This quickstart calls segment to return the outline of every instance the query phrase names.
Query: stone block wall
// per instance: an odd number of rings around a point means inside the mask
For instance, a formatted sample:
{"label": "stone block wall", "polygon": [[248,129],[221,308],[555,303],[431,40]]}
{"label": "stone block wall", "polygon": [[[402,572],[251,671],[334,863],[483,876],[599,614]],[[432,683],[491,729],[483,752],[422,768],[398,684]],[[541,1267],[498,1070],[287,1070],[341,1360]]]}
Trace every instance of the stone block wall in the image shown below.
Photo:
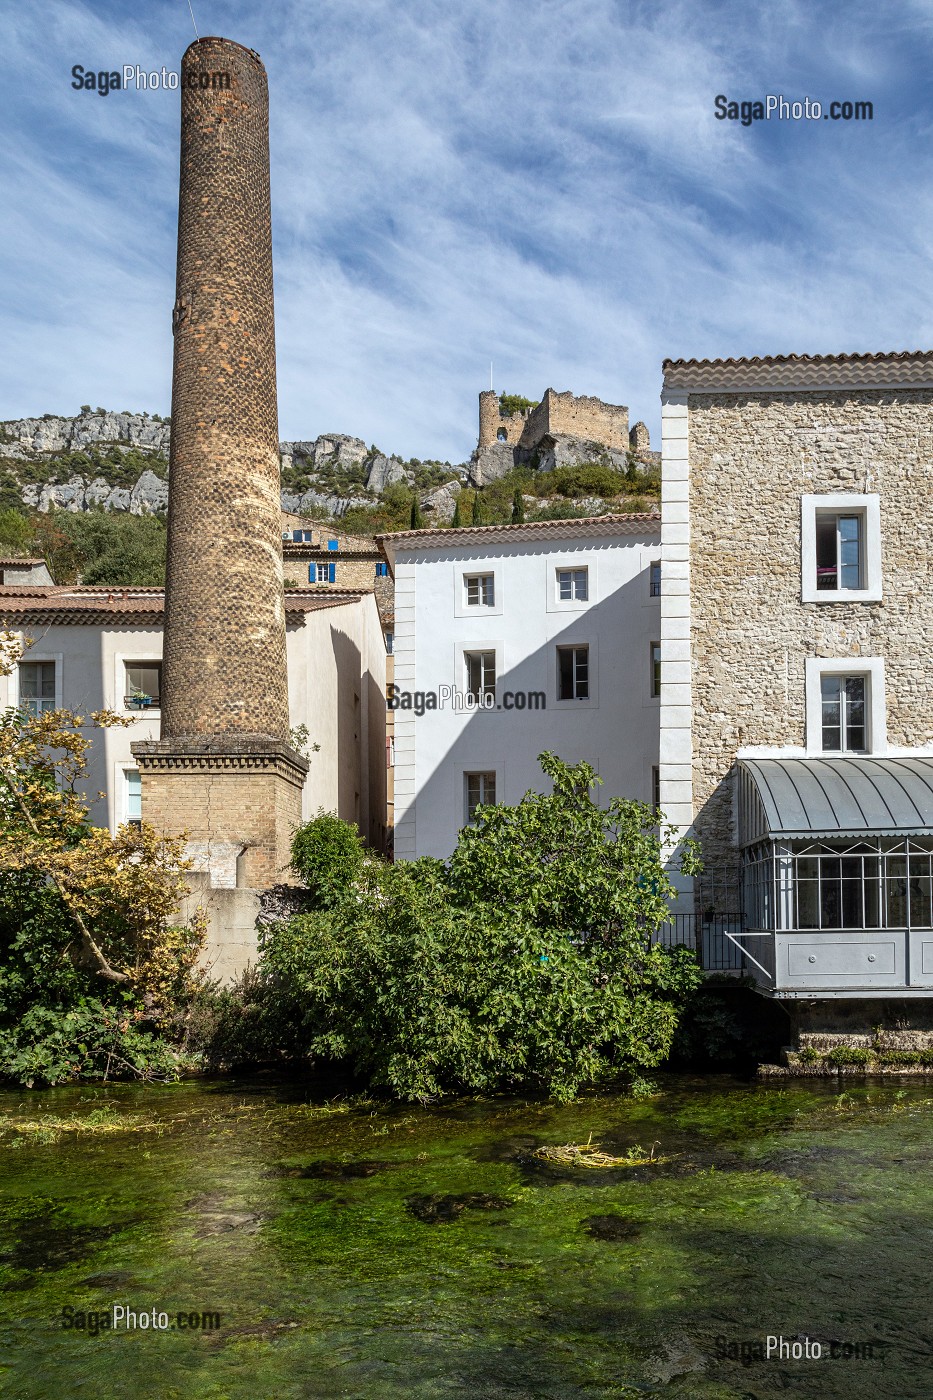
{"label": "stone block wall", "polygon": [[605,447],[625,450],[629,447],[628,407],[608,404],[594,397],[576,396],[569,391],[560,393],[548,388],[538,406],[529,412],[520,439],[520,447],[531,451],[546,436],[566,435],[598,443]]}
{"label": "stone block wall", "polygon": [[[703,845],[706,871],[700,882],[699,903],[714,902],[724,912],[739,875],[731,771],[738,750],[747,746],[805,745],[805,662],[808,657],[876,657],[884,659],[888,745],[911,747],[933,743],[933,492],[933,389],[917,388],[689,394],[688,398],[690,614],[694,828]],[[883,597],[879,602],[801,603],[801,495],[838,492],[880,494]]]}

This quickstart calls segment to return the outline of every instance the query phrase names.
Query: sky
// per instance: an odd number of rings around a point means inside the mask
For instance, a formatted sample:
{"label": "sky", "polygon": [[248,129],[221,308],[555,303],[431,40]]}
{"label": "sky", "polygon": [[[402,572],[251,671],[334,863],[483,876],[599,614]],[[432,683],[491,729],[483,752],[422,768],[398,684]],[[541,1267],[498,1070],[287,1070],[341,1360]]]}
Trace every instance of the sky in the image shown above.
{"label": "sky", "polygon": [[[933,87],[933,0],[771,0],[765,3],[591,0],[191,0],[200,34],[221,34],[260,51],[269,75],[280,436],[291,440],[344,431],[405,457],[465,461],[477,441],[477,393],[490,385],[537,400],[548,386],[623,404],[658,437],[664,358],[927,349],[933,347]],[[81,404],[169,413],[178,179],[179,91],[74,91],[71,69],[176,69],[194,34],[187,0],[8,0],[0,11],[4,63],[0,99],[0,419],[77,411]],[[720,93],[729,100],[871,101],[874,120],[719,121],[714,103]]]}

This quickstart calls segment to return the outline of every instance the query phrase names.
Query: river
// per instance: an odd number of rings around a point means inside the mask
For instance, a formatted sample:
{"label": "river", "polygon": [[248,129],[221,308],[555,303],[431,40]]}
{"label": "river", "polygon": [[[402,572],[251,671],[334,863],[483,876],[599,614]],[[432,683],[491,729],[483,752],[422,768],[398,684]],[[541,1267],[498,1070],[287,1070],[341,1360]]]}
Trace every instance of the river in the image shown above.
{"label": "river", "polygon": [[[0,1094],[0,1285],[4,1289],[0,1394],[32,1400],[150,1396],[164,1400],[287,1400],[291,1397],[510,1397],[794,1397],[907,1400],[933,1395],[933,1179],[933,1087],[916,1082],[800,1081],[763,1085],[720,1076],[663,1077],[650,1097],[592,1096],[566,1107],[527,1099],[457,1100],[426,1108],[328,1096],[317,1082],[257,1078]],[[587,1143],[556,1162],[535,1152]],[[583,1166],[597,1145],[612,1165]],[[770,1336],[792,1353],[766,1356]]]}

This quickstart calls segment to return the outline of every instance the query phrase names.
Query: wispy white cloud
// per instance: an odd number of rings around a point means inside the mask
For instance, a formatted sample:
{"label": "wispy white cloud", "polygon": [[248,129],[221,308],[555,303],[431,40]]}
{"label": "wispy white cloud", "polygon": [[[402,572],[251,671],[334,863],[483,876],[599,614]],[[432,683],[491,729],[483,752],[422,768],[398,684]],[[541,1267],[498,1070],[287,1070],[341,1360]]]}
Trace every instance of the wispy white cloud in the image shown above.
{"label": "wispy white cloud", "polygon": [[[494,360],[496,387],[537,396],[548,384],[623,402],[656,428],[661,359],[666,356],[908,347],[931,343],[928,72],[933,10],[919,0],[893,11],[857,0],[842,11],[829,0],[752,8],[735,0],[678,3],[474,0],[457,7],[430,0],[400,6],[387,0],[282,0],[274,6],[195,0],[201,32],[224,32],[260,50],[270,73],[281,431],[290,438],[341,429],[410,455],[463,459],[475,439],[476,396]],[[3,149],[4,249],[11,293],[4,301],[0,340],[8,354],[0,416],[72,407],[83,401],[167,409],[177,176],[177,94],[76,94],[68,87],[70,64],[175,66],[192,33],[185,3],[159,0],[129,14],[124,4],[51,0],[4,14],[10,104]],[[736,125],[715,120],[712,100],[719,91],[741,100],[766,94],[873,100],[875,122]]]}

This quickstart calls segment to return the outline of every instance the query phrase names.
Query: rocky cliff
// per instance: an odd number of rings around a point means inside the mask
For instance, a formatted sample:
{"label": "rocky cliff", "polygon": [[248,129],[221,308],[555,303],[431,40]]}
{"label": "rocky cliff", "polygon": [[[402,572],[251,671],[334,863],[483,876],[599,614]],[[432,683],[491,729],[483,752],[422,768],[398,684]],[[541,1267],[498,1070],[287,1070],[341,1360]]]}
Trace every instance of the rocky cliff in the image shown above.
{"label": "rocky cliff", "polygon": [[[69,418],[49,415],[0,423],[0,505],[21,505],[44,512],[54,508],[77,512],[96,507],[139,514],[163,512],[167,506],[170,421],[145,414],[96,411]],[[312,440],[281,442],[282,508],[289,513],[341,516],[352,505],[369,505],[390,486],[397,483],[435,492],[445,477],[456,482],[466,474],[466,467],[452,468],[447,463],[407,463],[397,456],[388,456],[354,436],[330,433]],[[446,508],[446,496],[440,495],[436,505]]]}

